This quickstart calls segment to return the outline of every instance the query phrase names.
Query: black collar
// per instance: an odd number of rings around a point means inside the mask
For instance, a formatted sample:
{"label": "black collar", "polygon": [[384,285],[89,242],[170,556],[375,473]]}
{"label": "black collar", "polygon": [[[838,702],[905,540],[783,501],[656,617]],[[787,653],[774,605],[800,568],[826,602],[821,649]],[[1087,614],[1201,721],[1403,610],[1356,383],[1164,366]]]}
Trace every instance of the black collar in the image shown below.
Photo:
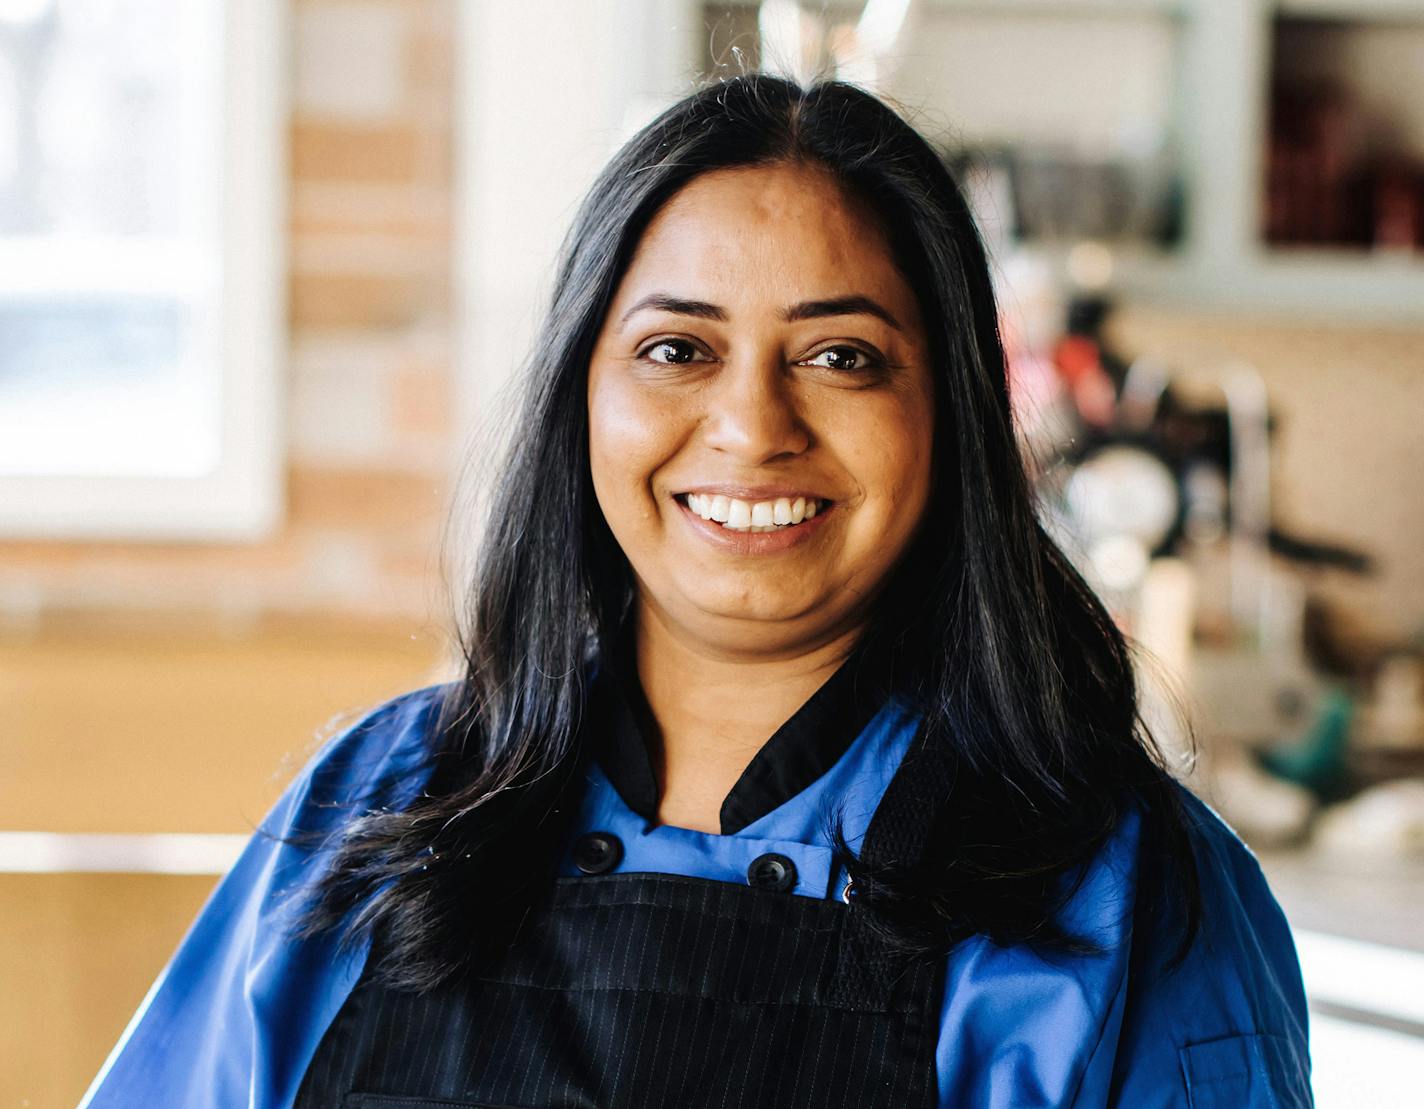
{"label": "black collar", "polygon": [[[720,832],[725,835],[736,833],[804,790],[831,768],[879,710],[890,692],[889,666],[858,653],[851,656],[761,747],[723,802],[720,811]],[[659,741],[658,727],[638,678],[631,635],[622,635],[600,671],[590,704],[591,742],[596,759],[626,804],[646,820],[656,820],[660,789],[650,753]]]}

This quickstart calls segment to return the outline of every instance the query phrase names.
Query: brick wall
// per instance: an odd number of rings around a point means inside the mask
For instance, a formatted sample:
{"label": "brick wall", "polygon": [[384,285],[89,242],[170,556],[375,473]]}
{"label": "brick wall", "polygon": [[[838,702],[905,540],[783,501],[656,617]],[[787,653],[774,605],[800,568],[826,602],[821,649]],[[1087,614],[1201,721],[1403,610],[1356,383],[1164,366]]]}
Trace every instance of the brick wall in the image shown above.
{"label": "brick wall", "polygon": [[0,622],[24,626],[80,617],[215,618],[240,627],[292,612],[407,623],[440,619],[443,610],[434,560],[454,453],[451,420],[451,131],[454,0],[293,0],[289,210],[288,509],[285,525],[268,542],[246,545],[0,543]]}

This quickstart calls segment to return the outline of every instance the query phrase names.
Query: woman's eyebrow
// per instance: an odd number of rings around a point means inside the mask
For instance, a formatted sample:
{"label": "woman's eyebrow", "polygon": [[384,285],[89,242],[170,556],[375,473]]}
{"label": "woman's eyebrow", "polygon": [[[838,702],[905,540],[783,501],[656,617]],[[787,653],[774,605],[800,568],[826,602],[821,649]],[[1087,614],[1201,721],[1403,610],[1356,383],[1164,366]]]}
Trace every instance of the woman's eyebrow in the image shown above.
{"label": "woman's eyebrow", "polygon": [[[868,296],[854,294],[841,297],[801,302],[784,309],[780,316],[784,322],[795,322],[809,319],[842,315],[866,314],[879,318],[894,329],[903,331],[902,326],[890,311]],[[620,326],[636,313],[645,309],[655,309],[673,313],[724,322],[729,318],[726,309],[709,302],[682,298],[663,293],[654,293],[640,299],[621,317]]]}
{"label": "woman's eyebrow", "polygon": [[662,293],[654,293],[640,299],[621,317],[620,326],[636,313],[645,309],[657,309],[675,314],[691,316],[725,322],[728,318],[725,309],[708,302],[681,298]]}
{"label": "woman's eyebrow", "polygon": [[832,316],[864,314],[876,317],[895,329],[903,331],[902,327],[890,311],[868,296],[857,294],[840,297],[803,302],[786,309],[782,318],[788,323],[807,319]]}

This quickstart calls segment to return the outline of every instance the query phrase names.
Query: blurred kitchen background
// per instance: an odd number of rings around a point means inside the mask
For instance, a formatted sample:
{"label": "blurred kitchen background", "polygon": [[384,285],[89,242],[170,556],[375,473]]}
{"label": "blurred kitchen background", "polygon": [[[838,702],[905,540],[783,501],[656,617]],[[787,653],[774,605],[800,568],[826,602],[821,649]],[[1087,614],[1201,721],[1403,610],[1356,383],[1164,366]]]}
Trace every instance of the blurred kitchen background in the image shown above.
{"label": "blurred kitchen background", "polygon": [[887,95],[939,146],[971,196],[996,268],[1016,401],[1048,522],[1141,648],[1145,715],[1182,774],[1249,839],[1295,926],[1311,995],[1317,1094],[1322,1107],[1417,1105],[1424,1068],[1424,78],[1424,0],[877,0],[847,5],[618,0],[0,0],[0,1106],[75,1103],[237,846],[313,747],[356,710],[448,674],[449,589],[470,536],[445,524],[463,472],[496,440],[501,392],[528,347],[553,253],[580,193],[618,142],[696,82],[755,69],[856,80]]}

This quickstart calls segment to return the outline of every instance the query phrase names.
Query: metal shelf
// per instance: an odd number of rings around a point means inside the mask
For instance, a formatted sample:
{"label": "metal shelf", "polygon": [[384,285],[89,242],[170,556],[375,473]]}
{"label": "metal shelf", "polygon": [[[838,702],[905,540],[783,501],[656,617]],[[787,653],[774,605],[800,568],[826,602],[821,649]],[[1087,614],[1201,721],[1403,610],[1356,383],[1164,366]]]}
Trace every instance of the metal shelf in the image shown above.
{"label": "metal shelf", "polygon": [[1424,20],[1424,0],[1275,0],[1274,8],[1277,15],[1294,17],[1357,21]]}
{"label": "metal shelf", "polygon": [[1007,15],[1139,16],[1146,15],[1181,16],[1190,14],[1196,0],[930,0],[930,9],[978,14]]}

